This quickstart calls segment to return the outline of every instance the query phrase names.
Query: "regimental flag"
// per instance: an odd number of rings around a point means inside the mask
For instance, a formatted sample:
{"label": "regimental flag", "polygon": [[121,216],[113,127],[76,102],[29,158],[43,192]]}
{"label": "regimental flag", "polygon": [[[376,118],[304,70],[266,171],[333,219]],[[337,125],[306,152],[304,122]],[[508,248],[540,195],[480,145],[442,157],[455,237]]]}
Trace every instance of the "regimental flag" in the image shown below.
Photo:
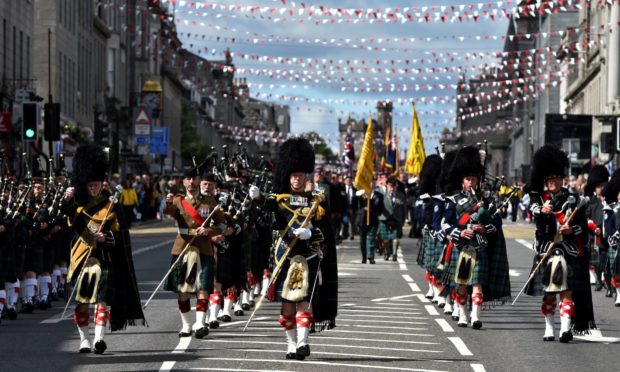
{"label": "regimental flag", "polygon": [[385,160],[383,164],[383,170],[389,174],[393,176],[397,176],[400,170],[399,162],[400,162],[399,156],[398,145],[398,139],[395,132],[394,137],[387,143],[386,148],[386,155]]}
{"label": "regimental flag", "polygon": [[347,175],[352,176],[353,174],[353,164],[355,160],[355,153],[354,149],[352,136],[351,131],[351,125],[347,129],[347,135],[346,133],[345,143],[342,156],[342,161],[347,170]]}
{"label": "regimental flag", "polygon": [[354,186],[355,188],[364,190],[367,196],[370,196],[372,191],[372,181],[374,169],[374,156],[375,152],[373,143],[374,139],[374,131],[372,121],[372,117],[369,117],[367,130],[365,136],[363,145],[357,167],[357,172],[355,177]]}
{"label": "regimental flag", "polygon": [[414,104],[413,108],[412,131],[411,138],[407,155],[405,167],[406,172],[416,176],[420,173],[425,157],[425,151],[422,133],[416,110]]}

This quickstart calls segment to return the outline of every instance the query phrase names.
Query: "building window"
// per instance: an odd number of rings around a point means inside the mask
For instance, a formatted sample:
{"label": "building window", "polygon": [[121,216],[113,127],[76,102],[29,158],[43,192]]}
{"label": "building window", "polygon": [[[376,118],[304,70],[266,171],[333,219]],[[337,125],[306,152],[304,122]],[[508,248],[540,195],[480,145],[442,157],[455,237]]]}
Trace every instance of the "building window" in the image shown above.
{"label": "building window", "polygon": [[111,97],[114,96],[115,92],[114,87],[115,89],[115,73],[114,75],[115,70],[114,68],[115,64],[116,50],[114,49],[108,49],[107,63],[106,70],[106,91],[107,95]]}
{"label": "building window", "polygon": [[2,41],[3,39],[2,45],[3,49],[2,54],[2,63],[3,61],[2,70],[2,78],[5,78],[6,74],[6,65],[7,45],[7,24],[6,19],[3,18],[3,28]]}
{"label": "building window", "polygon": [[16,59],[17,41],[16,34],[17,34],[15,25],[14,27],[13,25],[13,39],[12,68],[12,77],[14,81],[16,77],[16,63],[17,57]]}
{"label": "building window", "polygon": [[27,36],[26,39],[26,60],[27,58],[26,65],[26,79],[30,80],[30,69],[31,63],[30,44],[30,36]]}
{"label": "building window", "polygon": [[23,74],[23,67],[24,63],[23,56],[23,31],[20,31],[19,44],[19,73],[20,85],[24,87]]}

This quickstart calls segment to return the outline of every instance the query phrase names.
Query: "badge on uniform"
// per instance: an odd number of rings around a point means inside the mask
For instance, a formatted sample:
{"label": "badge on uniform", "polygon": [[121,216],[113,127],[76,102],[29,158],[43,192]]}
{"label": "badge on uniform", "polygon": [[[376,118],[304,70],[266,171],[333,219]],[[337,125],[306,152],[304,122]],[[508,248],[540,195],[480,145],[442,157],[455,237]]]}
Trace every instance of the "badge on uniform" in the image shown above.
{"label": "badge on uniform", "polygon": [[293,206],[300,207],[304,207],[308,206],[308,198],[305,197],[291,196],[290,201],[290,205]]}
{"label": "badge on uniform", "polygon": [[459,200],[458,204],[461,205],[465,205],[463,204],[467,203],[468,199],[466,198],[461,198],[463,199]]}
{"label": "badge on uniform", "polygon": [[199,208],[199,210],[198,211],[201,217],[206,218],[209,214],[209,209],[207,208]]}

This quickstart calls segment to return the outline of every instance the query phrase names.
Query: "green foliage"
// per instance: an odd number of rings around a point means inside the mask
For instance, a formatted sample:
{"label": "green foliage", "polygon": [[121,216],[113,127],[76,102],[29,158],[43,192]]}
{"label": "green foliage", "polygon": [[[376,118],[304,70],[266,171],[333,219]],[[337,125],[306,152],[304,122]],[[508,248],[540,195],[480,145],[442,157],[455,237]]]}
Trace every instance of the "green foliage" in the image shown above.
{"label": "green foliage", "polygon": [[[330,147],[326,144],[324,139],[316,132],[308,132],[301,135],[301,136],[309,140],[313,145],[314,150],[316,155],[322,155],[327,163],[338,159],[338,157],[334,153]],[[320,143],[313,143],[315,142],[322,142]]]}
{"label": "green foliage", "polygon": [[209,149],[200,139],[201,138],[197,135],[196,126],[198,119],[196,112],[187,101],[183,101],[182,105],[181,128],[181,141],[182,145],[181,154],[183,164],[192,164],[192,157],[194,157],[199,161],[199,159],[203,159],[208,155]]}
{"label": "green foliage", "polygon": [[89,140],[87,131],[83,130],[80,126],[71,124],[65,124],[61,129],[61,133],[67,135],[78,143],[85,143]]}

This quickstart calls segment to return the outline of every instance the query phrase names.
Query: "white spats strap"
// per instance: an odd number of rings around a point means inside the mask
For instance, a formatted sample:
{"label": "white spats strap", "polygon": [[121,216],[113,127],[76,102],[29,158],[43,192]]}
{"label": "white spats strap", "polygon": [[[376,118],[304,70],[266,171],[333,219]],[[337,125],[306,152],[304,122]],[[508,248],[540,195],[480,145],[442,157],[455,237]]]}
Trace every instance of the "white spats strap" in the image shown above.
{"label": "white spats strap", "polygon": [[51,287],[52,283],[52,279],[51,276],[45,275],[47,276],[40,276],[38,281],[39,287],[39,296],[40,300],[44,302],[47,301],[48,297]]}
{"label": "white spats strap", "polygon": [[56,291],[58,288],[60,282],[61,274],[60,270],[58,269],[54,269],[51,274],[51,280],[52,290]]}
{"label": "white spats strap", "polygon": [[18,299],[19,292],[20,286],[20,282],[18,279],[17,281],[12,283],[10,282],[6,282],[5,285],[6,290],[7,294],[7,299],[6,306],[9,308],[13,308],[15,305]]}
{"label": "white spats strap", "polygon": [[289,330],[285,330],[286,337],[287,343],[287,353],[294,353],[296,352],[298,335],[297,330],[294,328]]}
{"label": "white spats strap", "polygon": [[29,278],[24,280],[24,290],[23,297],[25,298],[26,302],[32,302],[32,300],[36,293],[37,287],[37,283],[38,283],[36,278]]}
{"label": "white spats strap", "polygon": [[553,338],[554,336],[554,313],[549,314],[545,315],[545,329],[544,338]]}
{"label": "white spats strap", "polygon": [[183,313],[184,312],[179,312],[181,317],[182,323],[182,327],[181,332],[184,333],[191,333],[192,329],[191,316],[191,312],[187,312]]}
{"label": "white spats strap", "polygon": [[6,301],[6,290],[0,290],[0,314],[1,314],[4,308]]}
{"label": "white spats strap", "polygon": [[100,340],[103,340],[108,319],[110,318],[109,312],[108,312],[106,307],[102,306],[98,306],[95,315],[95,334],[94,341],[95,343]]}

